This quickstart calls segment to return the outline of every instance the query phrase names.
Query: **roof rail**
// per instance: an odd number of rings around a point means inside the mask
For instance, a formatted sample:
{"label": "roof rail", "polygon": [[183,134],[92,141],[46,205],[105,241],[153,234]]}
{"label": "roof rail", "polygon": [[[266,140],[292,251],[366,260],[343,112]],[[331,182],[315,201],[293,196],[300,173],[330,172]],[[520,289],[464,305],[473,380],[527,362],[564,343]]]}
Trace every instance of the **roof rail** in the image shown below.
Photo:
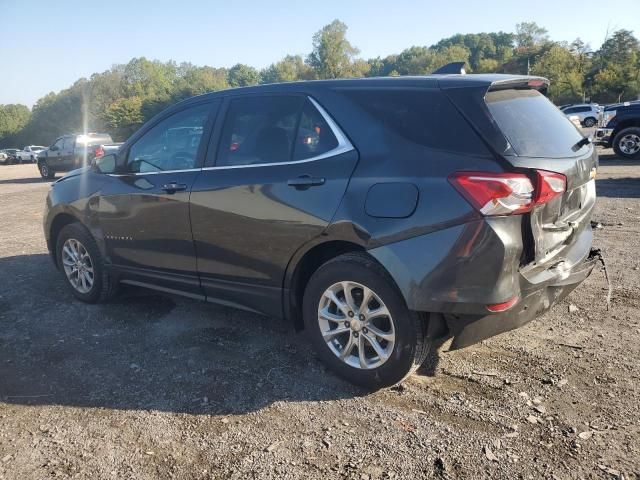
{"label": "roof rail", "polygon": [[466,62],[452,62],[441,67],[432,73],[432,74],[436,75],[441,74],[466,74],[464,67]]}

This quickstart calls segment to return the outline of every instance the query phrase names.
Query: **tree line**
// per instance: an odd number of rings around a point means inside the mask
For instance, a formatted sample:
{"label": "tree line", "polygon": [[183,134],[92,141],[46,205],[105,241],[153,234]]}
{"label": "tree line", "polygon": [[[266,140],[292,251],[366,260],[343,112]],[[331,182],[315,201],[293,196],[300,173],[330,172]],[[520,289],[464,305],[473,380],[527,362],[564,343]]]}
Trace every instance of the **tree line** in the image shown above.
{"label": "tree line", "polygon": [[112,133],[114,140],[124,140],[144,122],[169,105],[185,98],[211,91],[266,83],[333,78],[427,74],[450,62],[464,60],[470,73],[504,73],[541,75],[551,79],[549,96],[556,104],[579,102],[587,100],[608,103],[637,98],[640,94],[640,42],[630,30],[618,30],[609,35],[599,49],[593,50],[579,38],[570,43],[551,40],[546,29],[533,22],[518,23],[513,33],[499,32],[454,35],[431,46],[411,46],[398,54],[368,59],[359,58],[359,50],[347,40],[347,25],[337,19],[314,34],[311,53],[306,56],[289,55],[261,70],[239,63],[228,69],[138,58],[76,81],[72,86],[57,93],[51,92],[37,101],[31,111],[24,105],[14,104],[0,105],[0,148],[31,144],[49,145],[60,134],[86,130]]}

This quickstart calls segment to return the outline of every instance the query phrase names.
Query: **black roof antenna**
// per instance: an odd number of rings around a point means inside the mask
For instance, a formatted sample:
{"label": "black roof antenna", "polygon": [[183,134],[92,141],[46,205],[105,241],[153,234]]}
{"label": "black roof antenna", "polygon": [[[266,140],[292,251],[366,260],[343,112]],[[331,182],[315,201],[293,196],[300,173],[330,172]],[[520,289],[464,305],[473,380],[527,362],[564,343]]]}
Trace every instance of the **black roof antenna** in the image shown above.
{"label": "black roof antenna", "polygon": [[432,73],[433,74],[466,74],[464,67],[466,62],[452,62],[441,67]]}

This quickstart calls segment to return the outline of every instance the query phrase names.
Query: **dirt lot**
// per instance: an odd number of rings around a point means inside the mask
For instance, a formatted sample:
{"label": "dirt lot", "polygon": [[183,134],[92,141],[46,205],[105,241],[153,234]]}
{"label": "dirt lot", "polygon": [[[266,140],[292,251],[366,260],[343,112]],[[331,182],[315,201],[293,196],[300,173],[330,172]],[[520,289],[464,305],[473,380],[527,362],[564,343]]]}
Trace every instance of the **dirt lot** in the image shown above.
{"label": "dirt lot", "polygon": [[303,338],[282,322],[203,303],[132,290],[109,305],[88,306],[73,300],[47,255],[41,229],[41,215],[48,184],[39,179],[34,165],[0,167],[0,479],[81,478],[359,478],[640,478],[640,162],[626,162],[604,155],[598,177],[599,202],[594,218],[604,226],[596,232],[596,245],[603,249],[614,286],[611,311],[606,310],[606,282],[598,270],[576,291],[542,318],[521,329],[459,352],[441,352],[435,376],[424,370],[399,388],[368,394],[332,376],[311,354]]}

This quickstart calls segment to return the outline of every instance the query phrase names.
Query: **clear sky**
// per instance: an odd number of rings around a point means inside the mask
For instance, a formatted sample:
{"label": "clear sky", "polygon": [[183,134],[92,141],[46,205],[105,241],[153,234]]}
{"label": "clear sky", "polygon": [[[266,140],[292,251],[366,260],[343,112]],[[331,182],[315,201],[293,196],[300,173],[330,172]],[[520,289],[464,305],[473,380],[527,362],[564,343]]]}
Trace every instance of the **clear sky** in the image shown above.
{"label": "clear sky", "polygon": [[496,31],[514,31],[516,22],[534,21],[548,29],[552,39],[570,41],[579,36],[595,49],[599,47],[607,32],[622,28],[633,30],[640,36],[640,0],[616,0],[612,3],[595,0],[539,0],[528,2],[517,0],[313,0],[300,1],[134,0],[0,0],[0,103],[23,103],[30,106],[39,98],[51,91],[58,91],[71,85],[78,78],[106,70],[115,63],[126,63],[133,57],[144,56],[150,59],[186,61],[201,65],[229,67],[238,62],[261,68],[289,53],[306,55],[310,51],[313,33],[337,18],[349,25],[348,39],[361,50],[362,58],[388,55],[413,45],[431,45],[440,39],[454,34]]}

